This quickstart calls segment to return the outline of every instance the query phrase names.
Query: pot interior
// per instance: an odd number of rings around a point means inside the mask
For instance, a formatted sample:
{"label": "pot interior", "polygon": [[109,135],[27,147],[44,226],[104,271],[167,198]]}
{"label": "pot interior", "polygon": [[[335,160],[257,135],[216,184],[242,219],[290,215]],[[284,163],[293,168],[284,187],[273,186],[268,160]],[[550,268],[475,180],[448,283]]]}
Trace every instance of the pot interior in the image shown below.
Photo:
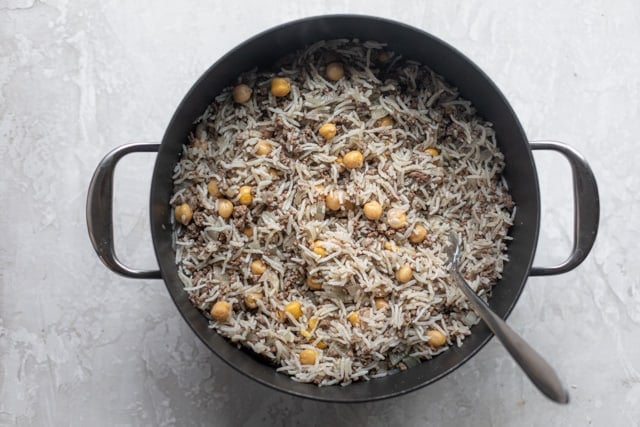
{"label": "pot interior", "polygon": [[500,91],[482,71],[457,50],[427,33],[396,22],[364,16],[339,15],[310,18],[282,25],[258,35],[235,48],[208,69],[187,94],[177,109],[166,130],[154,169],[151,193],[151,226],[155,251],[164,281],[176,305],[187,322],[206,345],[223,360],[242,373],[270,387],[299,396],[338,402],[370,401],[403,394],[431,383],[456,369],[485,345],[492,335],[484,323],[472,327],[472,335],[466,338],[462,347],[452,349],[407,371],[366,382],[355,383],[345,387],[319,387],[295,382],[285,375],[276,373],[274,368],[248,350],[239,349],[208,328],[208,320],[190,303],[178,277],[172,241],[171,211],[169,201],[172,191],[171,175],[194,122],[224,87],[231,85],[239,74],[255,67],[268,68],[279,58],[316,41],[340,38],[355,38],[387,43],[389,49],[428,66],[458,88],[462,97],[471,101],[480,115],[494,124],[500,148],[506,159],[505,177],[516,206],[515,224],[510,231],[511,241],[508,246],[509,262],[505,264],[502,278],[494,287],[490,305],[497,314],[504,318],[510,313],[519,296],[526,281],[536,248],[539,220],[539,190],[535,167],[525,134],[515,114]]}

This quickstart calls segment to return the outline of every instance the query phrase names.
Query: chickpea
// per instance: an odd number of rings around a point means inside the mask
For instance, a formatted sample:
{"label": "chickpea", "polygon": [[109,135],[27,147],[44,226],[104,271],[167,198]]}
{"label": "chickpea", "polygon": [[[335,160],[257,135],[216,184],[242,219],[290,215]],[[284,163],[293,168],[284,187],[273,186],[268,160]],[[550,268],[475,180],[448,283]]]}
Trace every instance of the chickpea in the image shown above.
{"label": "chickpea", "polygon": [[314,365],[316,361],[316,352],[313,350],[309,349],[305,349],[300,352],[299,357],[300,363],[303,365]]}
{"label": "chickpea", "polygon": [[249,186],[241,186],[239,190],[239,194],[238,199],[239,203],[243,205],[249,205],[253,202],[253,197],[251,193],[253,187]]}
{"label": "chickpea", "polygon": [[390,227],[394,229],[399,229],[404,227],[407,225],[406,218],[406,213],[404,210],[397,208],[393,208],[388,210],[387,217],[387,222]]}
{"label": "chickpea", "polygon": [[262,298],[262,295],[258,293],[248,293],[244,298],[244,302],[247,308],[252,309],[254,309],[258,307],[257,301]]}
{"label": "chickpea", "polygon": [[387,301],[383,298],[381,297],[377,297],[375,298],[374,299],[374,304],[376,309],[378,310],[382,310],[386,309],[389,305]]}
{"label": "chickpea", "polygon": [[395,275],[398,282],[402,283],[406,283],[412,279],[413,273],[411,266],[408,264],[404,264],[397,270]]}
{"label": "chickpea", "polygon": [[318,132],[320,136],[326,140],[330,140],[335,137],[337,133],[337,129],[335,124],[328,122],[330,123],[326,123],[321,126]]}
{"label": "chickpea", "polygon": [[422,225],[421,224],[417,224],[412,231],[409,237],[410,242],[416,244],[418,244],[424,241],[426,237],[427,232],[426,228]]}
{"label": "chickpea", "polygon": [[356,311],[351,313],[350,313],[347,318],[350,323],[354,326],[358,325],[360,321],[359,317],[359,313]]}
{"label": "chickpea", "polygon": [[231,305],[227,302],[222,300],[215,303],[211,309],[210,314],[213,319],[220,322],[225,321],[229,316],[231,309]]}
{"label": "chickpea", "polygon": [[384,248],[387,250],[394,252],[398,251],[397,250],[395,243],[388,241],[387,240],[384,244]]}
{"label": "chickpea", "polygon": [[333,211],[338,211],[342,205],[340,200],[342,195],[341,192],[330,192],[325,198],[325,203],[328,208]]}
{"label": "chickpea", "polygon": [[443,333],[438,330],[434,329],[430,329],[427,333],[428,338],[429,338],[428,342],[429,346],[430,346],[435,349],[440,347],[446,344],[446,337]]}
{"label": "chickpea", "polygon": [[269,154],[272,150],[272,145],[267,141],[262,139],[258,141],[256,148],[256,154],[261,156],[265,156]]}
{"label": "chickpea", "polygon": [[381,204],[377,201],[372,201],[365,203],[363,209],[364,215],[370,220],[377,220],[381,217],[382,213],[382,208]]}
{"label": "chickpea", "polygon": [[359,150],[355,150],[349,152],[344,155],[343,160],[344,166],[349,169],[353,169],[362,167],[363,163],[363,155]]}
{"label": "chickpea", "polygon": [[283,97],[287,96],[290,92],[291,88],[291,84],[286,79],[279,77],[275,77],[277,78],[272,79],[271,86],[271,92],[274,96],[279,97]]}
{"label": "chickpea", "polygon": [[248,85],[244,84],[240,84],[235,86],[232,92],[233,99],[236,103],[243,104],[247,102],[250,98],[252,93],[252,89]]}
{"label": "chickpea", "polygon": [[327,252],[323,245],[323,242],[319,240],[315,240],[313,244],[313,252],[323,257],[327,255]]}
{"label": "chickpea", "polygon": [[327,344],[323,341],[319,341],[316,345],[317,348],[321,349],[325,349],[327,348]]}
{"label": "chickpea", "polygon": [[312,277],[308,277],[306,280],[306,283],[309,288],[313,290],[318,290],[322,289],[323,285],[322,282]]}
{"label": "chickpea", "polygon": [[174,211],[176,220],[184,225],[188,225],[192,218],[193,212],[191,208],[186,202],[182,204],[177,206]]}
{"label": "chickpea", "polygon": [[436,157],[439,155],[439,151],[436,148],[430,147],[426,149],[425,152],[435,158]]}
{"label": "chickpea", "polygon": [[318,318],[316,317],[311,317],[308,322],[308,328],[312,330],[317,326],[318,322]]}
{"label": "chickpea", "polygon": [[219,184],[217,180],[213,179],[207,184],[207,188],[208,192],[211,196],[218,197],[222,194],[221,193],[219,189]]}
{"label": "chickpea", "polygon": [[285,312],[289,313],[290,314],[296,319],[298,319],[302,314],[301,303],[298,301],[293,301],[286,304],[285,308]]}
{"label": "chickpea", "polygon": [[391,116],[387,115],[378,120],[378,126],[381,127],[390,127],[394,125],[394,120]]}
{"label": "chickpea", "polygon": [[326,68],[326,75],[329,80],[333,81],[337,81],[343,78],[345,73],[343,64],[338,62],[333,62],[328,64]]}
{"label": "chickpea", "polygon": [[219,216],[225,219],[227,219],[232,215],[233,211],[233,203],[230,201],[226,199],[219,199],[218,201],[218,205],[217,209],[218,213]]}
{"label": "chickpea", "polygon": [[261,275],[266,271],[267,267],[263,260],[258,259],[253,261],[252,261],[250,265],[250,269],[252,273],[257,275]]}

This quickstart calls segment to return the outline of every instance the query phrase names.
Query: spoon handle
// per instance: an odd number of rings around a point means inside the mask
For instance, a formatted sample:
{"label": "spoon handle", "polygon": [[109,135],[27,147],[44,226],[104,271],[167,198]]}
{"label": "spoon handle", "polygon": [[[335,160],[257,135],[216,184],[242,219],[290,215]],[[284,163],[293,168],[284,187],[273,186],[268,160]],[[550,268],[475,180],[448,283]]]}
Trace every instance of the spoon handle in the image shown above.
{"label": "spoon handle", "polygon": [[554,370],[529,344],[507,325],[504,321],[491,310],[488,306],[471,288],[461,274],[458,269],[454,269],[454,274],[459,282],[460,288],[467,298],[476,312],[485,322],[529,378],[543,394],[555,402],[565,404],[569,402],[569,394]]}

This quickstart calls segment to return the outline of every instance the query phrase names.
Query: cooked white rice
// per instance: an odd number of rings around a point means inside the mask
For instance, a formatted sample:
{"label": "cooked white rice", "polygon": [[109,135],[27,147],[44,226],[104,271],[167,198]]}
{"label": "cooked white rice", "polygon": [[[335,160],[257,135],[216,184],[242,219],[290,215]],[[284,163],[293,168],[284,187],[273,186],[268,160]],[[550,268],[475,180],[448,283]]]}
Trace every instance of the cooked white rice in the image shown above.
{"label": "cooked white rice", "polygon": [[[207,315],[216,301],[227,301],[232,311],[225,321],[211,321],[211,327],[232,342],[247,347],[278,365],[277,369],[300,381],[328,385],[378,377],[410,367],[462,343],[478,319],[450,277],[446,252],[448,232],[458,233],[464,243],[461,259],[462,273],[479,295],[486,299],[503,269],[508,229],[512,222],[512,202],[501,174],[504,165],[491,124],[478,117],[470,103],[429,68],[393,55],[381,43],[337,40],[318,42],[278,63],[272,71],[250,71],[237,79],[254,90],[248,103],[235,104],[229,87],[218,96],[198,121],[175,171],[173,205],[189,204],[194,217],[186,226],[176,222],[176,259],[181,279],[193,303]],[[217,179],[222,196],[234,202],[233,216],[227,220],[218,215],[218,198],[208,193],[207,183]],[[385,216],[392,207],[406,210],[407,225],[397,231],[389,227]],[[285,77],[291,84],[291,93],[279,99],[269,92],[272,78]],[[341,156],[353,149],[365,154],[362,168],[345,169]],[[381,202],[383,215],[375,222],[364,217],[362,206],[373,199]],[[327,63],[344,63],[345,76],[335,83],[324,77]],[[328,121],[337,125],[337,136],[326,142],[317,132]],[[327,210],[325,196],[343,191],[340,211]],[[239,187],[251,185],[253,199],[249,207],[238,204]],[[404,284],[395,279],[395,272],[406,263],[413,269],[412,279]],[[415,245],[408,239],[417,224],[427,228],[426,240]],[[298,318],[284,312],[286,304],[298,300],[303,314]],[[268,267],[262,275],[251,274],[250,263],[260,258]],[[256,155],[257,143],[265,138],[274,149],[267,155]],[[299,355],[306,348],[316,353],[314,364],[302,364]],[[446,336],[446,344],[437,347],[429,336],[435,329]],[[311,290],[305,283],[309,276],[323,285],[321,290]],[[249,294],[257,297],[257,307],[250,310],[244,298]],[[314,241],[320,241],[327,255],[313,253]],[[380,126],[380,118],[392,116],[393,126]],[[355,311],[360,318],[352,323],[348,318]],[[318,319],[316,327],[308,327],[311,318]]]}

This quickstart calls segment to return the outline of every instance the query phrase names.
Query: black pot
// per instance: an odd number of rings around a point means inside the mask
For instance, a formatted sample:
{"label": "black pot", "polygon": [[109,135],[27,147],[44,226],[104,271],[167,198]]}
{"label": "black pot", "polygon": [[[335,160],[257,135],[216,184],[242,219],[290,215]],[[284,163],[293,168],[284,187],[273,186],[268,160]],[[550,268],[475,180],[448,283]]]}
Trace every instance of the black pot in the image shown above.
{"label": "black pot", "polygon": [[[356,402],[376,400],[404,394],[429,384],[455,370],[482,348],[493,335],[483,322],[472,328],[472,333],[460,348],[454,347],[433,359],[401,373],[344,387],[323,387],[295,382],[248,351],[238,349],[208,327],[208,320],[190,302],[178,277],[172,241],[171,208],[169,202],[172,191],[172,173],[194,121],[223,88],[232,84],[238,75],[254,67],[268,67],[281,57],[314,42],[325,39],[352,38],[385,42],[390,49],[430,67],[459,89],[462,97],[471,101],[480,115],[494,124],[500,149],[505,155],[506,165],[504,173],[517,208],[514,225],[509,233],[513,238],[508,247],[509,262],[505,265],[502,279],[496,285],[489,303],[492,310],[505,319],[513,308],[529,276],[557,274],[571,270],[584,261],[594,242],[599,222],[599,203],[597,186],[592,172],[585,160],[573,149],[557,142],[529,143],[515,114],[505,98],[489,77],[461,53],[442,41],[420,30],[389,20],[365,16],[337,15],[310,18],[288,23],[261,33],[235,48],[209,68],[193,86],[178,107],[168,126],[161,144],[133,144],[120,147],[108,154],[98,166],[89,188],[87,206],[87,219],[90,238],[99,256],[110,269],[127,277],[140,278],[162,278],[179,311],[201,340],[219,357],[238,371],[269,387],[298,396],[334,402]],[[130,269],[118,261],[113,249],[112,205],[113,171],[118,160],[126,154],[141,151],[157,151],[150,196],[150,219],[154,248],[161,271],[143,271]],[[575,235],[573,252],[563,264],[548,268],[532,267],[539,232],[540,214],[540,198],[537,174],[532,154],[533,149],[556,150],[567,158],[573,170],[575,210]]]}

